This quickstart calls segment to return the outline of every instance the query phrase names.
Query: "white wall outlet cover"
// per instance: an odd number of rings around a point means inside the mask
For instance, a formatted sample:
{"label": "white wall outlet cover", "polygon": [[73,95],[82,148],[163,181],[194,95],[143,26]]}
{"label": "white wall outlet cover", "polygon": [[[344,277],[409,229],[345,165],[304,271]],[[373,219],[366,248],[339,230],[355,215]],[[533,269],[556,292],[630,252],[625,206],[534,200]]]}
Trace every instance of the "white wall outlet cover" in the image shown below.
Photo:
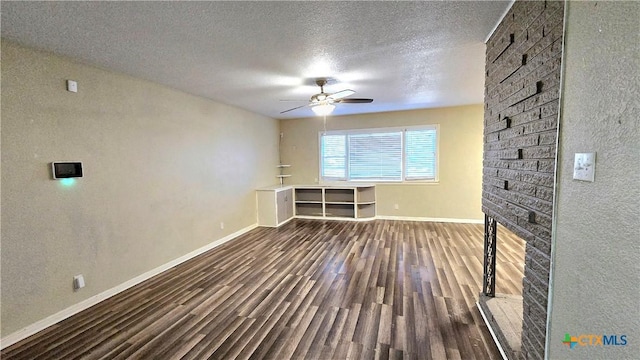
{"label": "white wall outlet cover", "polygon": [[78,290],[84,287],[85,287],[85,283],[83,275],[78,275],[73,277],[73,286],[75,290]]}
{"label": "white wall outlet cover", "polygon": [[585,181],[594,182],[595,178],[595,164],[596,158],[595,153],[575,153],[574,166],[573,179],[578,180]]}
{"label": "white wall outlet cover", "polygon": [[77,82],[72,80],[67,80],[67,90],[71,92],[77,93],[78,89],[77,84]]}

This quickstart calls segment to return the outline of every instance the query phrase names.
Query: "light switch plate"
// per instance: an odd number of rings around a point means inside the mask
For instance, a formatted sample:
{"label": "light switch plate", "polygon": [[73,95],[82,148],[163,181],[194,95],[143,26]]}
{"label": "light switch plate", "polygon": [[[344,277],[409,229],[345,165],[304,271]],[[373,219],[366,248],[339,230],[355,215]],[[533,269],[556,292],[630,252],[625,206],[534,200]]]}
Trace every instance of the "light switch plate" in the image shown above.
{"label": "light switch plate", "polygon": [[595,178],[595,164],[596,158],[595,153],[575,153],[574,166],[573,179],[578,180],[585,181],[594,182]]}

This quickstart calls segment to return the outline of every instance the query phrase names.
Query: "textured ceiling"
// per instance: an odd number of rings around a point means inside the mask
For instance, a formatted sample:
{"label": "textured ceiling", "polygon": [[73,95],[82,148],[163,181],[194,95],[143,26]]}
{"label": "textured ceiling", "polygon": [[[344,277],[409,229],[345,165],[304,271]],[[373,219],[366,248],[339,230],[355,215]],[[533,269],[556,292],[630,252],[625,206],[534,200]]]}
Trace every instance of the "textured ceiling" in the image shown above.
{"label": "textured ceiling", "polygon": [[21,2],[1,1],[2,38],[74,58],[82,62],[128,74],[275,118],[307,117],[314,115],[308,107],[280,115],[281,111],[303,104],[320,89],[310,79],[317,77],[330,77],[336,80],[324,90],[330,93],[348,88],[356,91],[355,97],[374,98],[372,104],[339,104],[334,115],[424,108],[483,103],[484,41],[509,5],[511,1],[365,2],[243,2]]}

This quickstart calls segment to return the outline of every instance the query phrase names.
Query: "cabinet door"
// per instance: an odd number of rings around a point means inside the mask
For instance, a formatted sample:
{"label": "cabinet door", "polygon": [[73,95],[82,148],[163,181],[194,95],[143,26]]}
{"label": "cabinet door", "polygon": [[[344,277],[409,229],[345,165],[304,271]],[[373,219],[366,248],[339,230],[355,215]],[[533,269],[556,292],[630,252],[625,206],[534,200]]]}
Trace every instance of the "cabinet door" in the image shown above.
{"label": "cabinet door", "polygon": [[286,210],[286,219],[292,218],[294,216],[293,195],[293,189],[289,189],[283,192],[287,193],[286,194],[285,196]]}
{"label": "cabinet door", "polygon": [[277,223],[279,224],[285,221],[290,218],[292,213],[291,209],[292,199],[292,189],[277,192]]}

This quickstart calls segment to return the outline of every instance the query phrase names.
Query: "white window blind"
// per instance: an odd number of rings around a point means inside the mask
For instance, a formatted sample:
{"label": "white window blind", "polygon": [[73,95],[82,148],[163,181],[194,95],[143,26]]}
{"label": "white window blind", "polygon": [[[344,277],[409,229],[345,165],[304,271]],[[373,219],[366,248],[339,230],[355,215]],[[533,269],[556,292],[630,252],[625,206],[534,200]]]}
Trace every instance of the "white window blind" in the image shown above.
{"label": "white window blind", "polygon": [[362,180],[383,180],[398,181],[402,180],[402,132],[394,132],[390,133],[379,133],[351,134],[348,136],[349,142],[349,179],[357,181]]}
{"label": "white window blind", "polygon": [[321,177],[327,179],[331,179],[335,180],[346,179],[346,135],[342,134],[336,135],[323,135],[321,138]]}
{"label": "white window blind", "polygon": [[372,181],[410,181],[414,180],[433,181],[437,180],[437,125],[432,125],[402,129],[370,129],[339,131],[334,131],[320,134],[320,172],[323,180]]}
{"label": "white window blind", "polygon": [[435,129],[425,129],[423,130],[407,130],[405,134],[406,163],[405,180],[430,180],[435,179],[436,161],[436,133]]}

